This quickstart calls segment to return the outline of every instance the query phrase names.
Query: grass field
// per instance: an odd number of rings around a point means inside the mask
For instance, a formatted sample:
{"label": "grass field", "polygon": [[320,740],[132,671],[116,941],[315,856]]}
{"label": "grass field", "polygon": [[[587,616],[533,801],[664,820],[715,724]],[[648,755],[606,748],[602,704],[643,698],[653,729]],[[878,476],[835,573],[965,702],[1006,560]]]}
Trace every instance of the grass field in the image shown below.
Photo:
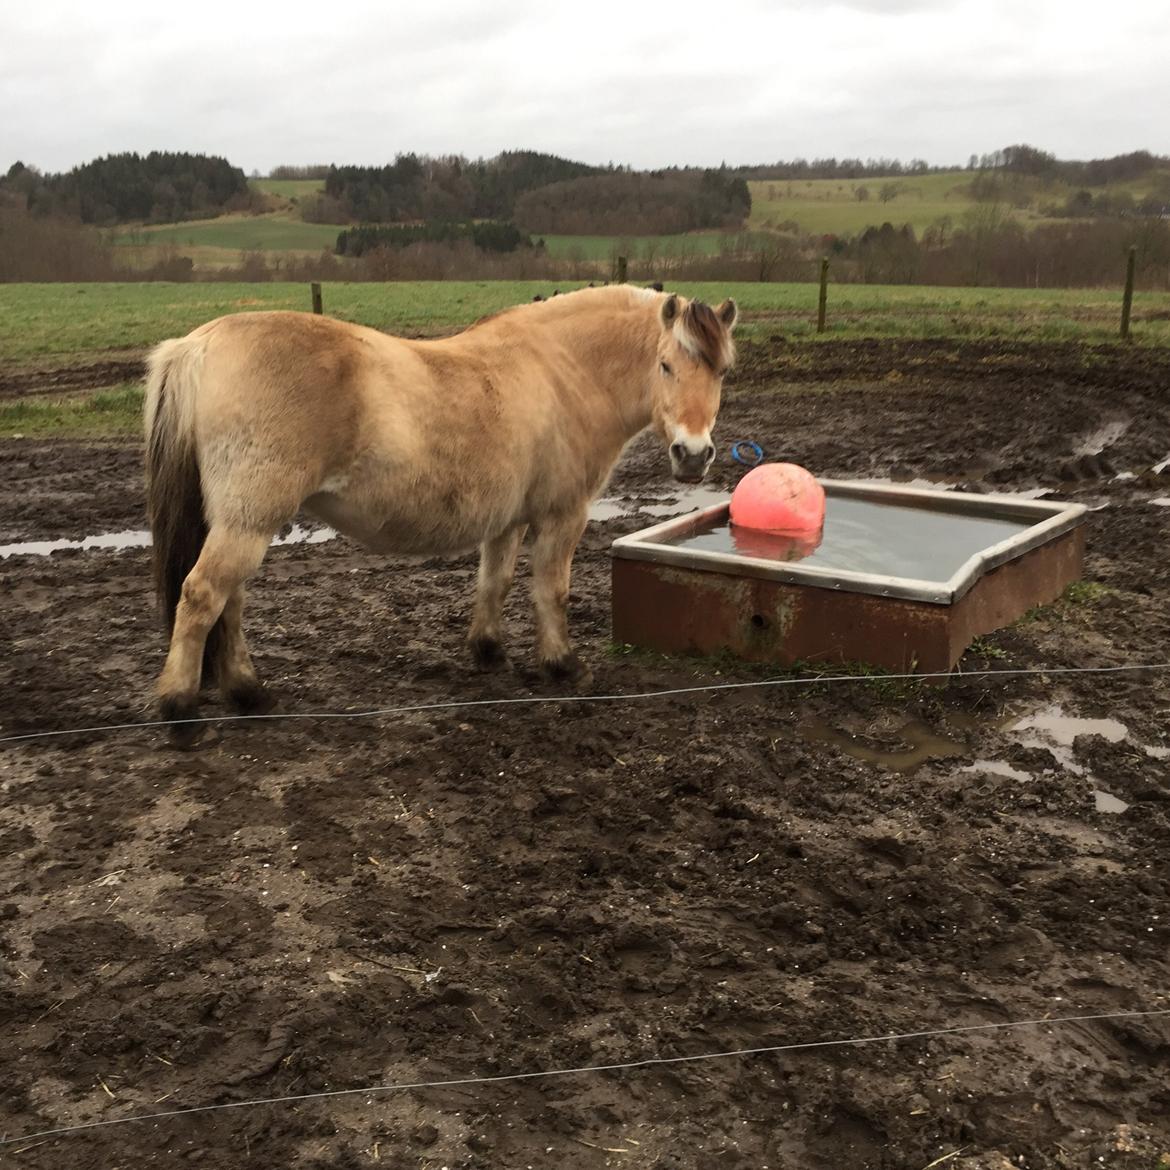
{"label": "grass field", "polygon": [[[0,284],[0,368],[34,364],[62,364],[126,350],[139,350],[225,313],[270,308],[309,310],[309,286],[276,282],[261,284],[219,283]],[[902,336],[909,337],[976,336],[1103,341],[1115,339],[1121,301],[1120,290],[1039,290],[842,285],[830,287],[827,337]],[[466,282],[336,283],[324,284],[325,312],[340,318],[407,335],[438,335],[462,327],[483,315],[551,293],[549,282]],[[682,284],[677,291],[715,302],[730,294],[738,300],[743,314],[742,334],[779,332],[793,339],[814,338],[817,287],[812,284]],[[1140,343],[1170,344],[1170,293],[1137,293],[1134,305],[1134,339]],[[557,286],[566,292],[574,285],[562,281]]]}
{"label": "grass field", "polygon": [[[802,230],[815,234],[851,235],[887,221],[899,226],[909,222],[918,233],[946,216],[956,223],[975,204],[968,190],[974,173],[958,170],[899,178],[790,180],[765,180],[749,182],[753,203],[749,226],[754,229],[778,228],[782,223],[795,222]],[[1037,222],[1039,208],[1045,204],[1062,204],[1078,188],[1065,183],[1024,183],[1020,196],[1031,201],[1028,206],[1015,208],[1013,214],[1027,222]],[[1158,171],[1140,179],[1093,189],[1094,193],[1127,191],[1138,200],[1148,194],[1158,180]],[[897,189],[890,201],[881,202],[881,191],[889,183]],[[864,186],[870,195],[867,201],[859,201],[855,191]]]}
{"label": "grass field", "polygon": [[[749,184],[753,202],[749,226],[759,229],[776,228],[790,220],[806,231],[815,234],[851,235],[887,221],[899,226],[910,222],[917,234],[944,217],[957,221],[975,203],[966,190],[972,178],[968,172],[955,171],[899,179],[827,180],[776,180],[756,181]],[[898,186],[898,194],[886,203],[880,200],[881,189],[888,182]],[[870,193],[867,201],[858,201],[855,191],[862,186]]]}
{"label": "grass field", "polygon": [[[220,258],[211,256],[207,249],[229,250],[231,258],[229,263],[239,263],[239,252],[243,250],[316,252],[325,247],[332,249],[343,226],[305,223],[281,211],[257,216],[237,215],[173,224],[144,226],[118,231],[114,243],[127,248],[169,244],[195,259],[197,268],[223,266]],[[617,253],[637,258],[653,255],[714,254],[718,252],[725,233],[711,233],[627,237],[554,235],[544,237],[550,255],[557,258],[605,261]]]}
{"label": "grass field", "polygon": [[175,244],[182,249],[204,247],[226,248],[238,251],[254,249],[273,251],[332,249],[342,228],[338,226],[306,223],[282,213],[271,213],[263,215],[230,215],[207,220],[190,221],[176,224],[143,226],[121,231],[115,236],[115,242],[122,245]]}
{"label": "grass field", "polygon": [[289,199],[299,199],[307,195],[323,190],[323,181],[314,179],[306,180],[283,180],[262,178],[250,180],[251,186],[257,190]]}
{"label": "grass field", "polygon": [[66,435],[87,438],[126,436],[140,434],[143,393],[141,384],[124,384],[117,387],[86,394],[76,394],[53,399],[33,398],[6,402],[0,400],[0,437],[18,435],[26,438]]}

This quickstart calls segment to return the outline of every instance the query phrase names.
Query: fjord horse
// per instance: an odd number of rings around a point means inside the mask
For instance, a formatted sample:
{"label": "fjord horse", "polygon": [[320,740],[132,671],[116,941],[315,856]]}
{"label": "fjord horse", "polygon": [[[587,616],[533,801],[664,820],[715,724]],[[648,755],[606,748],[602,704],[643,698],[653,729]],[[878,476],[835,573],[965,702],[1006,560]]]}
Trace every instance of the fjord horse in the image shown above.
{"label": "fjord horse", "polygon": [[170,632],[170,649],[157,687],[161,713],[177,746],[199,738],[198,694],[203,677],[215,678],[232,707],[247,714],[271,710],[272,700],[257,679],[241,626],[245,582],[259,567],[273,537],[301,508],[376,552],[458,555],[479,545],[481,556],[469,645],[481,670],[504,665],[500,616],[524,533],[532,532],[531,559],[540,666],[553,679],[580,682],[588,673],[570,648],[566,614],[572,556],[585,526],[589,502],[600,492],[627,442],[650,426],[666,444],[675,479],[694,483],[704,476],[716,452],[711,440],[724,375],[733,359],[734,301],[718,306],[623,285],[589,289],[507,310],[444,340],[412,341],[309,313],[257,312],[224,316],[157,347],[150,357],[145,402],[147,494],[158,591]]}

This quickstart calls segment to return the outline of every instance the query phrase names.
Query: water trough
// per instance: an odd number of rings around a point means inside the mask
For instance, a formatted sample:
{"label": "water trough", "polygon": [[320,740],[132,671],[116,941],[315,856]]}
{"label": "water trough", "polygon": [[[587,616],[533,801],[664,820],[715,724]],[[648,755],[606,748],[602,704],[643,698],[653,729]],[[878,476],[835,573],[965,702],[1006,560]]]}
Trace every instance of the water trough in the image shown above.
{"label": "water trough", "polygon": [[667,652],[715,653],[727,650],[745,659],[789,664],[799,661],[858,662],[896,671],[951,669],[974,638],[1013,622],[1030,608],[1053,600],[1083,572],[1083,505],[998,495],[976,495],[898,486],[824,480],[828,505],[823,533],[805,540],[740,529],[729,525],[729,500],[615,540],[612,550],[612,622],[615,641]]}

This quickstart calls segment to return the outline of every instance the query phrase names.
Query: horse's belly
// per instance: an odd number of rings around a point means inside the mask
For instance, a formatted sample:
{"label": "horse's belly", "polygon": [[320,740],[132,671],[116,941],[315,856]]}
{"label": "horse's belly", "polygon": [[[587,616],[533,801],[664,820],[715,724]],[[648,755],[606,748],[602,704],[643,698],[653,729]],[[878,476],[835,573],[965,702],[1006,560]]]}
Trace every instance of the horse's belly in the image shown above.
{"label": "horse's belly", "polygon": [[321,491],[304,502],[306,510],[344,534],[375,552],[408,555],[454,555],[472,550],[484,540],[510,527],[515,521],[513,517],[501,515],[501,509],[466,507],[459,508],[431,506],[425,500],[411,499],[409,507],[395,507],[384,503],[380,505],[354,501],[339,494]]}

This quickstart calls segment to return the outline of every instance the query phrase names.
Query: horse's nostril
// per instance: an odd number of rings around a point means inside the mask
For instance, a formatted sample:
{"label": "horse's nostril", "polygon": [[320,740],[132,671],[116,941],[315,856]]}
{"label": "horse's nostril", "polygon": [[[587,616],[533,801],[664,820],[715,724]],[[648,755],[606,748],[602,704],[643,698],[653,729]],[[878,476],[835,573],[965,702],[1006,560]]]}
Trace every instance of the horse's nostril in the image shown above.
{"label": "horse's nostril", "polygon": [[680,461],[686,459],[687,451],[685,445],[679,441],[670,446],[670,452],[673,458]]}
{"label": "horse's nostril", "polygon": [[708,445],[705,451],[705,458],[707,462],[710,462],[714,457],[716,453],[716,449],[713,444],[708,444]]}

